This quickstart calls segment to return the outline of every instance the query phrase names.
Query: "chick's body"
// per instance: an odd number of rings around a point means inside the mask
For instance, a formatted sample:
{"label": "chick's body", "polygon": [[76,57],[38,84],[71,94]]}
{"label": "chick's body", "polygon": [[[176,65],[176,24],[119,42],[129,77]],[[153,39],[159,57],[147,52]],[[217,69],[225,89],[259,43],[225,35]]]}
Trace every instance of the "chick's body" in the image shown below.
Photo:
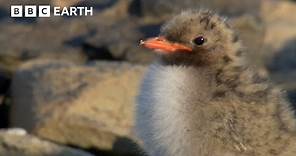
{"label": "chick's body", "polygon": [[[193,49],[194,54],[170,54],[162,55],[150,68],[144,79],[140,94],[138,98],[137,117],[136,129],[139,136],[143,141],[145,151],[152,156],[296,156],[296,121],[288,103],[280,90],[274,87],[263,77],[244,62],[240,53],[240,45],[233,37],[232,32],[217,15],[207,12],[188,11],[176,17],[164,27],[163,34],[166,38],[170,38],[175,42],[182,43]],[[191,45],[185,39],[192,40],[191,34],[207,36],[207,43],[201,46]],[[190,30],[189,36],[177,30],[183,26],[182,30]],[[198,30],[193,30],[192,25],[199,21]],[[203,31],[213,31],[217,33],[207,32]],[[210,25],[216,25],[213,29]]]}

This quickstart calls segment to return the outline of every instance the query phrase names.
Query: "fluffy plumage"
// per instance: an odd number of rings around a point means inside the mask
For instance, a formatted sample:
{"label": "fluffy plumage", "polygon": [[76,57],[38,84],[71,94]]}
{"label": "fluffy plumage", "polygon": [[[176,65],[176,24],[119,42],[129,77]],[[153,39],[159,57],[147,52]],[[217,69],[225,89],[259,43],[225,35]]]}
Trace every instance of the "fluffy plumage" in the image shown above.
{"label": "fluffy plumage", "polygon": [[[172,42],[182,43],[194,49],[192,54],[182,53],[160,55],[158,60],[151,66],[144,80],[138,99],[136,129],[138,136],[144,141],[144,148],[150,156],[296,156],[296,121],[283,92],[272,85],[267,79],[256,72],[243,58],[240,42],[222,18],[208,11],[186,11],[175,17],[163,27],[161,34]],[[192,43],[193,37],[203,35],[208,40],[204,45],[198,46]]]}

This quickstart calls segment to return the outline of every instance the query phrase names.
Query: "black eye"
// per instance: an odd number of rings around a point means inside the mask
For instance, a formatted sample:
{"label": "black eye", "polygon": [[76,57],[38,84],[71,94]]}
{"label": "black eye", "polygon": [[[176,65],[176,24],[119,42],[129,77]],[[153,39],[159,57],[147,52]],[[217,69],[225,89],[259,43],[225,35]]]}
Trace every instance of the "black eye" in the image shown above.
{"label": "black eye", "polygon": [[203,36],[199,36],[195,38],[195,40],[194,38],[192,42],[197,45],[203,45],[206,41],[206,40]]}

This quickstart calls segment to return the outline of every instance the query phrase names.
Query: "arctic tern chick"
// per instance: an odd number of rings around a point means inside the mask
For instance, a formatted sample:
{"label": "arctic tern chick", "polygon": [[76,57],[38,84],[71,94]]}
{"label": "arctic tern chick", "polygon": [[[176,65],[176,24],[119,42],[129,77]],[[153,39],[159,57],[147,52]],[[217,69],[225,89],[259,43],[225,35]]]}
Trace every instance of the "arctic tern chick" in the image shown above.
{"label": "arctic tern chick", "polygon": [[143,81],[138,99],[136,129],[139,138],[143,140],[144,148],[149,156],[296,156],[296,121],[283,92],[272,85],[268,80],[253,69],[250,63],[245,61],[240,42],[226,23],[224,19],[209,11],[198,11],[190,10],[177,15],[164,25],[159,36],[142,41],[139,45],[153,50],[158,54],[158,58],[151,66]]}

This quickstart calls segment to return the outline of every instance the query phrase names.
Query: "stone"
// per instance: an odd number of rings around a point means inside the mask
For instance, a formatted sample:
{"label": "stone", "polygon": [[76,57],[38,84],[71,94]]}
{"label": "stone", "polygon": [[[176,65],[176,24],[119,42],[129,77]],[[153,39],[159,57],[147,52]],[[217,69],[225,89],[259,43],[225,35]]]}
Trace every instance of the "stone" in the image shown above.
{"label": "stone", "polygon": [[[296,48],[295,44],[296,38],[296,15],[291,13],[296,9],[296,4],[292,2],[288,1],[273,1],[269,0],[264,2],[264,7],[262,10],[262,17],[267,26],[266,29],[265,37],[263,41],[265,48],[265,58],[268,69],[273,80],[277,83],[289,88],[292,87],[291,82],[296,78],[293,73],[296,71],[296,67],[295,62],[292,58],[296,57]],[[286,80],[291,78],[291,81]],[[282,83],[287,83],[286,85]]]}
{"label": "stone", "polygon": [[253,64],[260,68],[265,68],[265,65],[262,60],[264,59],[264,55],[263,51],[264,45],[263,47],[263,42],[265,34],[265,25],[261,19],[250,15],[244,15],[240,16],[229,19],[229,22],[238,36],[238,39],[241,41],[244,48],[243,50],[244,50],[248,60],[252,61],[252,65]]}
{"label": "stone", "polygon": [[144,0],[140,0],[142,8],[142,14],[145,16],[153,16],[157,17],[162,16],[169,16],[173,13],[177,13],[183,10],[192,8],[194,9],[198,8],[202,8],[214,10],[219,13],[224,15],[231,16],[237,16],[242,15],[246,13],[254,15],[258,15],[260,11],[261,1],[259,0],[238,1],[236,0],[185,0],[181,1],[175,0],[149,0],[151,1]]}
{"label": "stone", "polygon": [[0,60],[0,64],[1,68],[12,72],[22,63],[28,60],[39,58],[48,58],[64,60],[68,60],[75,63],[80,64],[85,62],[86,57],[79,49],[64,45],[65,40],[74,36],[75,33],[72,31],[76,31],[76,34],[83,33],[85,32],[79,28],[79,24],[74,26],[70,21],[65,21],[57,20],[50,25],[47,23],[41,22],[36,25],[20,25],[12,23],[8,23],[0,26],[0,46],[2,49],[0,52],[1,59]]}
{"label": "stone", "polygon": [[109,52],[113,58],[119,60],[125,60],[129,62],[146,64],[152,62],[150,61],[154,58],[152,53],[145,49],[139,48],[139,41],[146,37],[143,32],[140,31],[139,25],[136,20],[129,19],[125,19],[115,23],[111,25],[107,25],[99,28],[94,35],[86,39],[86,43],[95,47],[96,47],[97,51],[100,49],[105,48],[107,52]]}
{"label": "stone", "polygon": [[296,11],[296,3],[291,1],[279,1],[267,0],[263,2],[262,14],[262,18],[266,25],[266,29],[265,36],[263,40],[264,46],[264,60],[266,67],[273,82],[278,85],[282,88],[287,91],[288,96],[290,100],[294,105],[294,108],[296,108],[296,85],[295,81],[296,77],[296,65],[295,61],[296,53],[296,14],[292,13]]}
{"label": "stone", "polygon": [[264,1],[264,4],[262,10],[262,18],[266,25],[266,34],[264,40],[264,44],[274,50],[274,52],[275,52],[281,48],[287,41],[292,40],[296,38],[296,28],[295,30],[296,22],[296,15],[292,13],[296,8],[296,4],[294,2],[286,1],[278,1],[266,0],[268,1]]}
{"label": "stone", "polygon": [[60,145],[54,144],[54,143],[43,140],[36,137],[28,134],[25,130],[21,129],[11,129],[3,130],[4,129],[0,130],[0,155],[5,156],[93,156],[93,155],[83,151]]}
{"label": "stone", "polygon": [[[62,7],[79,6],[93,6],[94,8],[95,9],[100,11],[106,9],[108,9],[113,5],[119,2],[117,1],[119,0],[98,0],[94,1],[78,0],[51,0],[51,4],[55,5],[53,6]],[[127,0],[122,0],[125,1]]]}
{"label": "stone", "polygon": [[[29,60],[40,58],[67,60],[78,64],[82,64],[89,60],[87,45],[88,45],[87,40],[96,34],[96,32],[100,32],[111,25],[112,25],[122,18],[126,18],[127,14],[128,1],[101,0],[92,3],[80,4],[81,5],[94,7],[94,12],[93,16],[81,17],[72,17],[66,18],[62,17],[40,18],[9,18],[9,20],[4,20],[0,25],[0,45],[1,49],[0,54],[0,67],[12,73],[14,72],[19,65]],[[98,43],[90,46],[95,48],[97,56],[95,59],[101,59],[104,52],[101,47],[97,47]],[[35,4],[49,4],[49,0],[43,0]],[[20,1],[16,0],[8,3],[16,3]],[[6,10],[2,10],[5,11],[8,17],[10,13]],[[110,45],[103,45],[103,47],[110,47]],[[30,1],[27,1],[23,4],[30,3]],[[117,25],[121,25],[119,21]],[[99,45],[106,44],[106,42]]]}
{"label": "stone", "polygon": [[79,3],[81,0],[52,0],[52,4],[55,6],[62,7],[67,7],[72,6]]}
{"label": "stone", "polygon": [[9,106],[10,106],[8,98],[9,96],[9,91],[11,83],[11,75],[5,72],[0,70],[0,129],[8,127],[9,110]]}
{"label": "stone", "polygon": [[[134,111],[135,99],[141,78],[146,68],[139,65],[132,65],[128,63],[110,62],[101,62],[93,63],[87,66],[80,66],[70,63],[61,61],[39,60],[35,60],[27,63],[21,66],[16,73],[12,83],[12,95],[11,126],[24,128],[29,132],[52,141],[64,144],[68,144],[88,149],[93,148],[101,150],[114,150],[115,144],[118,144],[121,139],[126,138],[127,142],[133,142],[134,136],[132,130],[134,123]],[[133,153],[135,148],[118,149],[121,151],[114,151],[121,153]]]}

